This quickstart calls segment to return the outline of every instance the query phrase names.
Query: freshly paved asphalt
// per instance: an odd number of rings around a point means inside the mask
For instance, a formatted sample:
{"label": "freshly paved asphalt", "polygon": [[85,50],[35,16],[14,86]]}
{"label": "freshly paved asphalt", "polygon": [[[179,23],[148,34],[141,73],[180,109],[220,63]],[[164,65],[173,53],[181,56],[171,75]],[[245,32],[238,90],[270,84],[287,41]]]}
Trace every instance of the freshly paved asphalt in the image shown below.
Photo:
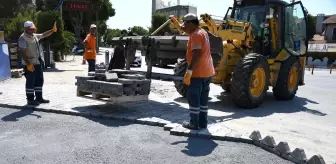
{"label": "freshly paved asphalt", "polygon": [[28,110],[17,110],[4,108],[0,108],[0,164],[15,163],[27,163],[31,164],[40,163],[46,163],[50,164],[57,163],[121,163],[125,164],[130,163],[172,163],[177,164],[181,163],[185,164],[190,163],[194,164],[199,163],[215,164],[216,163],[231,163],[266,164],[275,163],[279,164],[291,163],[254,146],[240,143],[226,142],[215,142],[210,140],[202,139],[173,136],[166,132],[161,128],[142,125],[137,125],[108,120],[87,118],[39,112],[35,112]]}

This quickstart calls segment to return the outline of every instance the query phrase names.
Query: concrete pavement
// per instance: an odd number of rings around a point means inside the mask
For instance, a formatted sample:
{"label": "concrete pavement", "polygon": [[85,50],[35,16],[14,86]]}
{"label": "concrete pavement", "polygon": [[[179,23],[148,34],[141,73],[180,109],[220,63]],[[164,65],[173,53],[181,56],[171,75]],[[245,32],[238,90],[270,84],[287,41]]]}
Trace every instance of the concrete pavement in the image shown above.
{"label": "concrete pavement", "polygon": [[[234,106],[229,98],[221,93],[222,89],[214,85],[211,86],[211,95],[209,117],[211,125],[219,125],[218,132],[240,134],[247,136],[254,130],[259,130],[264,138],[267,135],[272,135],[275,139],[277,143],[281,141],[287,141],[292,149],[299,148],[304,148],[308,158],[315,154],[322,154],[327,163],[336,162],[334,154],[336,153],[334,139],[336,138],[335,127],[336,123],[334,119],[336,113],[331,109],[335,103],[332,101],[334,93],[332,84],[335,79],[335,74],[328,75],[326,71],[318,71],[314,75],[306,74],[306,86],[300,88],[297,97],[292,101],[285,102],[279,101],[275,101],[273,97],[270,93],[265,102],[260,108],[252,110],[244,110],[238,109]],[[45,83],[44,92],[47,97],[52,100],[52,103],[47,105],[41,105],[39,109],[47,109],[53,112],[59,112],[68,113],[72,112],[101,117],[111,117],[132,120],[140,120],[150,124],[163,126],[168,123],[180,123],[184,120],[188,120],[188,114],[186,101],[179,96],[176,92],[172,82],[165,82],[153,80],[151,93],[149,102],[133,103],[125,104],[121,106],[116,106],[106,105],[100,102],[75,97],[76,92],[74,75],[84,75],[88,65],[80,65],[81,59],[74,62],[57,63],[58,70],[50,71],[45,73]],[[24,78],[21,79],[13,79],[4,83],[0,84],[0,89],[3,93],[0,97],[2,100],[1,105],[25,106],[24,85]],[[172,69],[166,69],[154,68],[155,72],[171,73]],[[139,69],[145,69],[144,65],[143,67]]]}
{"label": "concrete pavement", "polygon": [[69,163],[80,163],[91,164],[105,163],[136,164],[140,163],[145,164],[149,163],[180,164],[200,164],[235,163],[258,164],[289,164],[290,162],[282,159],[257,147],[246,144],[221,141],[215,141],[190,137],[178,137],[163,133],[161,128],[131,124],[123,122],[99,119],[89,119],[80,117],[43,113],[45,112],[35,112],[28,110],[17,110],[0,108],[0,159],[2,164],[13,163],[32,164],[43,163],[53,164],[60,163],[64,164]]}

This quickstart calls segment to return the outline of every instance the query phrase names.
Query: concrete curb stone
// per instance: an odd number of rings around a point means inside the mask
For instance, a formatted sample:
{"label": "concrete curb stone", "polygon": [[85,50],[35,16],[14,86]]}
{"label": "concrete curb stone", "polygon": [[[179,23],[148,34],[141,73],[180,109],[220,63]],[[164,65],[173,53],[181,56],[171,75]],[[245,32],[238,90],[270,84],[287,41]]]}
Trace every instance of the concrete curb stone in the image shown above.
{"label": "concrete curb stone", "polygon": [[316,155],[315,155],[310,158],[307,162],[307,164],[326,164],[324,160],[320,154]]}

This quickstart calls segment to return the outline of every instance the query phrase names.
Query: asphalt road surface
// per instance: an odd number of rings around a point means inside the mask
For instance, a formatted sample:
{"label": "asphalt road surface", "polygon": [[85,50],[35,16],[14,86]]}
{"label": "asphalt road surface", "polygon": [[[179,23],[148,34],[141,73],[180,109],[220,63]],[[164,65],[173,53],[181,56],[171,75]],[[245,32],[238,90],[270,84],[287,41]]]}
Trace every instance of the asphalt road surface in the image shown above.
{"label": "asphalt road surface", "polygon": [[245,144],[229,142],[220,142],[202,139],[173,136],[166,132],[161,128],[142,125],[137,125],[107,120],[86,118],[25,110],[19,110],[0,108],[0,164],[18,163],[37,164],[41,163],[46,164],[63,163],[92,163],[96,164],[101,163],[121,163],[126,164],[151,163],[194,164],[198,163],[203,164],[231,163],[268,164],[273,163],[280,164],[291,163],[280,158],[257,147]]}

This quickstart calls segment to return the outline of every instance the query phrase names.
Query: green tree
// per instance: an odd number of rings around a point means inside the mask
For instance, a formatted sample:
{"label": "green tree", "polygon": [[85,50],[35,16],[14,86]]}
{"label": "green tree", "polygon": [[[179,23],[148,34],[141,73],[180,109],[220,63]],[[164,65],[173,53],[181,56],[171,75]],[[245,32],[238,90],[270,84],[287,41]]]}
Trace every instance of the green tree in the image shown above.
{"label": "green tree", "polygon": [[146,29],[140,26],[134,26],[129,28],[128,27],[128,31],[138,35],[144,36],[142,35],[148,35],[149,31]]}
{"label": "green tree", "polygon": [[[169,17],[166,13],[162,13],[158,12],[156,13],[154,13],[152,17],[151,28],[150,26],[149,31],[150,35],[152,33],[163,24],[169,19]],[[169,24],[162,29],[156,34],[154,35],[165,35],[165,33],[167,33],[171,35],[174,34],[179,34],[178,30],[174,28],[173,28],[171,24]]]}
{"label": "green tree", "polygon": [[109,45],[112,45],[112,38],[115,37],[120,37],[121,35],[121,31],[123,30],[117,29],[107,29],[105,35],[103,37],[104,42]]}
{"label": "green tree", "polygon": [[6,38],[10,39],[8,40],[13,40],[13,41],[18,39],[21,34],[22,34],[24,30],[23,27],[24,22],[30,20],[35,22],[36,20],[32,19],[37,17],[32,15],[36,15],[39,13],[34,13],[34,11],[30,9],[27,10],[24,10],[20,12],[6,24],[5,28],[5,32]]}
{"label": "green tree", "polygon": [[307,29],[308,33],[307,36],[309,40],[313,38],[316,33],[316,17],[315,17],[310,14],[308,14],[307,17]]}
{"label": "green tree", "polygon": [[66,43],[64,33],[64,27],[63,22],[58,11],[45,11],[37,14],[37,19],[36,23],[37,29],[37,33],[41,33],[51,29],[55,21],[57,24],[57,32],[51,35],[50,37],[46,38],[46,39],[50,44],[51,48],[56,55],[59,51],[63,54],[67,54],[69,46],[70,47],[72,47],[72,45],[65,45]]}
{"label": "green tree", "polygon": [[[156,13],[154,13],[152,17],[151,28],[149,30],[150,33],[154,32],[157,28],[158,28],[169,19],[169,17],[166,13],[162,13],[158,12]],[[163,35],[167,32],[171,32],[171,28],[168,26],[165,27],[156,34],[157,35]]]}

